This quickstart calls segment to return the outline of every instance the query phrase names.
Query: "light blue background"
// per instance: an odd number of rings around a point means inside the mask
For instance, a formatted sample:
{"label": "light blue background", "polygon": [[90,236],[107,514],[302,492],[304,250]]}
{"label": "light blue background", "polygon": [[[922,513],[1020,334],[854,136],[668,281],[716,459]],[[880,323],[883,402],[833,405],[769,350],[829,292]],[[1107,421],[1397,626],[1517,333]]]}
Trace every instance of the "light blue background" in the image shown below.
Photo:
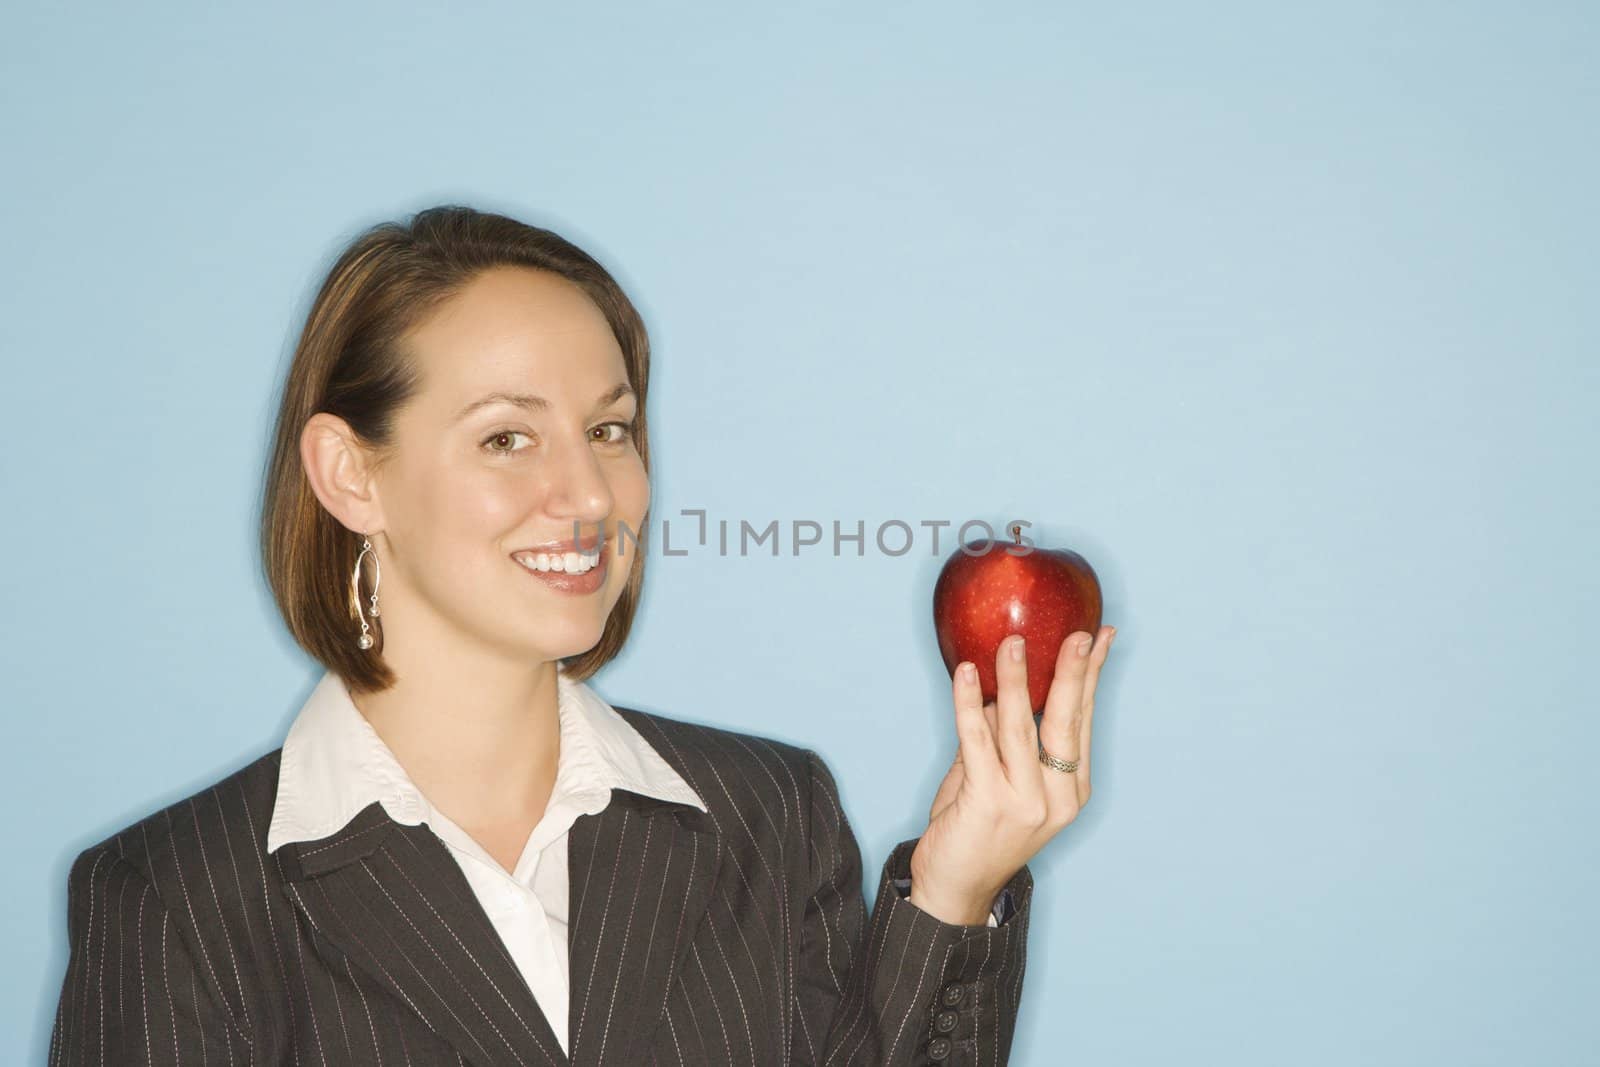
{"label": "light blue background", "polygon": [[[42,1062],[66,957],[65,874],[78,849],[275,748],[318,671],[288,640],[261,581],[251,536],[275,389],[316,284],[341,245],[367,224],[450,200],[506,211],[568,235],[611,266],[642,308],[654,338],[655,517],[694,507],[731,521],[1029,518],[1040,541],[1077,547],[1100,569],[1118,639],[1099,691],[1091,806],[1041,854],[1014,1064],[1567,1064],[1594,1054],[1597,987],[1596,683],[1597,222],[1600,30],[1592,4],[1341,3],[948,5],[490,5],[455,12],[383,5],[8,5],[0,32],[5,253],[0,266],[5,745],[4,1058]],[[865,855],[869,901],[889,847],[919,832],[956,742],[928,607],[938,564],[925,537],[912,555],[656,558],[631,649],[594,684],[610,700],[814,746],[835,770]]]}

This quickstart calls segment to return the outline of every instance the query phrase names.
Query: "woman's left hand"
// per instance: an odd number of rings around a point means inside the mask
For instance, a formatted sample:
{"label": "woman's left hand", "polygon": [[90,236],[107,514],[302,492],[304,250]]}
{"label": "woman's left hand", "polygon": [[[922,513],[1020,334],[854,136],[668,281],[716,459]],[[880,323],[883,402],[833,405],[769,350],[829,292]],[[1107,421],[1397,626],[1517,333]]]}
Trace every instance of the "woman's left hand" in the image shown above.
{"label": "woman's left hand", "polygon": [[[1115,634],[1115,627],[1102,625],[1087,656],[1077,650],[1091,636],[1081,630],[1070,635],[1055,652],[1056,668],[1041,720],[1036,725],[1029,701],[1025,660],[1011,656],[1013,645],[1022,646],[1023,637],[1014,634],[1001,643],[996,656],[997,701],[984,705],[975,669],[966,663],[959,665],[952,682],[959,746],[955,761],[935,795],[928,826],[911,855],[911,902],[944,922],[984,925],[994,898],[1050,838],[1075,819],[1091,795],[1090,746],[1096,682]],[[1063,772],[1043,764],[1037,754],[1040,743],[1048,753],[1064,761],[1079,761],[1076,772]]]}

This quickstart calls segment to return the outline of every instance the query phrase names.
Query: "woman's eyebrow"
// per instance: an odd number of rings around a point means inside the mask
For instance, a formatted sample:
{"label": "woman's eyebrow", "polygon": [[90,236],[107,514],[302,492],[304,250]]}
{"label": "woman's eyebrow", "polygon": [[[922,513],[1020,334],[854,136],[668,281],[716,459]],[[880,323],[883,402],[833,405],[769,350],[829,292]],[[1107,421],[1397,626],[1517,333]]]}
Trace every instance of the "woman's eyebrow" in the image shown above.
{"label": "woman's eyebrow", "polygon": [[[480,408],[498,402],[507,402],[531,411],[547,411],[552,405],[547,399],[531,394],[496,391],[470,403],[460,410],[454,420],[459,421]],[[600,396],[595,405],[597,409],[602,408],[627,395],[633,394],[634,390],[626,383],[615,386]]]}

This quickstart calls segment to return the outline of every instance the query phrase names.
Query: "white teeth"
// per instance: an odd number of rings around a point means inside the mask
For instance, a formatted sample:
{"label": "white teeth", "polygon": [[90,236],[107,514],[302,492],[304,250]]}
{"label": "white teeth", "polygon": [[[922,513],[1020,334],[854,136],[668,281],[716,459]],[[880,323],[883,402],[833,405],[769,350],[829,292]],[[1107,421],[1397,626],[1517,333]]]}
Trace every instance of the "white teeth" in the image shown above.
{"label": "white teeth", "polygon": [[538,553],[534,554],[524,553],[517,554],[513,558],[530,570],[545,572],[584,573],[596,566],[601,552],[597,549],[591,553],[571,552],[560,554]]}

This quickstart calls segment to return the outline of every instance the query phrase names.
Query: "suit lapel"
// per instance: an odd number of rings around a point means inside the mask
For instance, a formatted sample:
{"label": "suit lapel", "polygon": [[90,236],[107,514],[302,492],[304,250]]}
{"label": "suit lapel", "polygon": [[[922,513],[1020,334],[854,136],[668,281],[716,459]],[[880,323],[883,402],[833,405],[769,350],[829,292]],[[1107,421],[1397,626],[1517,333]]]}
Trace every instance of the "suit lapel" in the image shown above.
{"label": "suit lapel", "polygon": [[544,1067],[568,1063],[550,1026],[446,845],[425,825],[398,824],[375,800],[328,839],[285,845],[280,851],[289,896],[323,938],[418,1015],[470,1063],[482,1067],[510,1064]]}
{"label": "suit lapel", "polygon": [[476,1067],[510,1064],[569,1067],[645,1061],[671,988],[713,893],[725,853],[711,818],[694,807],[616,789],[607,809],[577,819],[569,835],[569,1058],[448,848],[426,825],[402,825],[374,801],[334,834],[318,841],[287,844],[276,852],[290,898],[320,936],[413,1011]]}

